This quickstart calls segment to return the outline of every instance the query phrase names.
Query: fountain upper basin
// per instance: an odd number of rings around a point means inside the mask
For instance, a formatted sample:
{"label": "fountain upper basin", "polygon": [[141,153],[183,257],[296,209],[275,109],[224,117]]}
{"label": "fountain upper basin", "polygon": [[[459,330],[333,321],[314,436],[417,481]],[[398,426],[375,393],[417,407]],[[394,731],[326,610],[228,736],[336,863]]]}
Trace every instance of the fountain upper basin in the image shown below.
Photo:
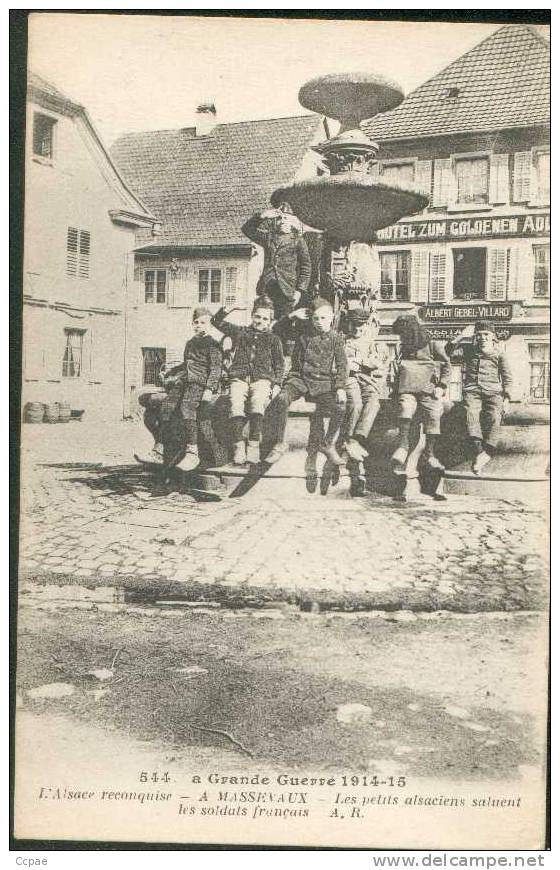
{"label": "fountain upper basin", "polygon": [[288,202],[297,216],[307,225],[326,232],[333,238],[343,243],[352,241],[367,242],[375,241],[377,231],[396,222],[402,217],[416,214],[428,205],[429,196],[411,187],[383,183],[375,177],[359,172],[346,172],[336,175],[308,179],[278,189],[271,195],[271,203],[276,207],[283,201]]}

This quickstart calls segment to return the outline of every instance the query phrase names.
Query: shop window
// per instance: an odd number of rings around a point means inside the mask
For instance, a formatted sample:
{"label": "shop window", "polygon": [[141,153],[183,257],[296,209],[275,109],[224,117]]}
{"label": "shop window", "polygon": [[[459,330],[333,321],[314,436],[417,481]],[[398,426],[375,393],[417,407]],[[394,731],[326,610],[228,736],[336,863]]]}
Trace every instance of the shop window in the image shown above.
{"label": "shop window", "polygon": [[68,226],[67,235],[66,272],[69,277],[89,278],[90,271],[91,236],[89,231]]}
{"label": "shop window", "polygon": [[380,295],[382,301],[408,301],[410,292],[410,264],[411,256],[409,251],[398,251],[379,254],[381,272]]}
{"label": "shop window", "polygon": [[529,343],[528,348],[529,352],[530,370],[530,400],[533,402],[541,402],[545,403],[550,401],[550,345],[547,343]]}
{"label": "shop window", "polygon": [[381,180],[389,184],[395,184],[410,185],[414,183],[415,171],[414,163],[403,163],[383,165],[382,171]]}
{"label": "shop window", "polygon": [[82,372],[83,350],[83,338],[86,330],[74,329],[65,329],[65,345],[62,364],[62,378],[79,378]]}
{"label": "shop window", "polygon": [[198,298],[200,303],[220,303],[222,290],[222,273],[220,269],[199,269],[199,291]]}
{"label": "shop window", "polygon": [[489,200],[489,159],[485,157],[478,157],[474,158],[460,158],[455,161],[455,172],[457,195],[457,204],[487,204]]}
{"label": "shop window", "polygon": [[47,160],[52,160],[54,152],[54,131],[56,119],[36,112],[33,117],[33,154]]}
{"label": "shop window", "polygon": [[550,294],[550,247],[547,243],[546,245],[533,245],[534,263],[534,296],[538,298],[548,298]]}
{"label": "shop window", "polygon": [[453,298],[462,300],[484,299],[485,295],[486,275],[486,248],[477,247],[453,249],[454,270],[453,279]]}
{"label": "shop window", "polygon": [[160,371],[166,360],[166,348],[146,347],[142,348],[143,360],[143,377],[142,381],[143,385],[158,385],[160,382]]}
{"label": "shop window", "polygon": [[165,304],[167,299],[167,270],[163,269],[161,270],[145,270],[144,275],[145,294],[144,298],[146,303],[150,304],[155,303]]}

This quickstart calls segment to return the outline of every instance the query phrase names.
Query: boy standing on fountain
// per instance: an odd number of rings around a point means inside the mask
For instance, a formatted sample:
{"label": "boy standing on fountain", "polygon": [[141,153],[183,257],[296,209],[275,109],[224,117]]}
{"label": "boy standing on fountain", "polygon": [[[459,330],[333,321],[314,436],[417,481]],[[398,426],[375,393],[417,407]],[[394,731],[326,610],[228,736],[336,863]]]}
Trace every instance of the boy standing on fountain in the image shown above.
{"label": "boy standing on fountain", "polygon": [[[284,357],[280,338],[271,331],[273,316],[273,304],[266,296],[259,296],[254,302],[250,326],[240,326],[225,321],[232,310],[220,309],[212,319],[212,325],[233,341],[233,361],[229,372],[231,408],[230,415],[233,432],[234,452],[233,460],[235,465],[243,465],[246,460],[253,465],[260,461],[260,446],[264,413],[271,399],[279,393],[284,374]],[[243,439],[246,401],[248,402],[249,420],[249,438],[247,448]]]}
{"label": "boy standing on fountain", "polygon": [[500,427],[503,415],[511,398],[513,380],[510,365],[505,353],[499,350],[493,324],[488,321],[478,321],[474,327],[474,339],[465,341],[465,333],[447,345],[448,351],[460,357],[464,364],[463,402],[466,413],[466,425],[474,456],[471,470],[478,475],[490,461],[495,452]]}
{"label": "boy standing on fountain", "polygon": [[343,460],[336,449],[336,443],[345,414],[346,406],[346,386],[348,367],[343,337],[332,329],[334,314],[332,306],[323,298],[317,297],[309,307],[311,318],[311,328],[298,338],[294,348],[291,369],[280,392],[267,408],[266,417],[270,419],[276,435],[276,443],[266,459],[267,464],[277,462],[287,450],[285,438],[289,407],[297,399],[304,396],[310,401],[315,403],[319,412],[330,417],[326,435],[319,449],[335,464],[342,464]]}

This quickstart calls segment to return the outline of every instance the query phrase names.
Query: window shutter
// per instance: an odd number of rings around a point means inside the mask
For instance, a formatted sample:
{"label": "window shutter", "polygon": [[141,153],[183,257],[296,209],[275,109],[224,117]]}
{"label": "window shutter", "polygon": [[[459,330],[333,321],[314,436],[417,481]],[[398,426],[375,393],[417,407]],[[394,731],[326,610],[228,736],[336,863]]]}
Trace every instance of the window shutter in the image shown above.
{"label": "window shutter", "polygon": [[410,292],[410,298],[412,302],[423,303],[428,301],[429,265],[429,252],[424,249],[414,249],[412,253]]}
{"label": "window shutter", "polygon": [[438,303],[445,302],[447,294],[447,284],[446,253],[430,253],[430,271],[429,294],[429,301],[433,303]]}
{"label": "window shutter", "polygon": [[493,154],[490,158],[489,198],[491,204],[509,203],[509,154]]}
{"label": "window shutter", "polygon": [[420,191],[429,195],[431,194],[432,170],[432,160],[418,160],[416,164],[415,180],[415,184]]}
{"label": "window shutter", "polygon": [[380,176],[380,165],[379,161],[376,161],[370,169],[368,174],[375,178],[375,180],[379,180]]}
{"label": "window shutter", "polygon": [[78,269],[78,229],[73,227],[68,227],[67,234],[67,248],[66,267],[67,275],[76,277]]}
{"label": "window shutter", "polygon": [[238,272],[237,267],[227,267],[225,271],[225,299],[224,303],[226,307],[236,306],[237,301],[237,280]]}
{"label": "window shutter", "polygon": [[510,264],[509,273],[508,296],[510,300],[530,300],[533,296],[535,266],[533,250],[531,245],[521,245],[514,248],[510,248]]}
{"label": "window shutter", "polygon": [[506,299],[507,275],[507,264],[508,260],[506,248],[488,248],[488,255],[487,286],[487,299],[493,301],[499,301]]}
{"label": "window shutter", "polygon": [[448,206],[451,199],[455,200],[456,197],[451,198],[451,169],[450,160],[448,159],[436,159],[434,162],[434,178],[432,200],[432,206]]}
{"label": "window shutter", "polygon": [[90,243],[90,233],[82,229],[79,234],[79,277],[84,278],[89,277]]}
{"label": "window shutter", "polygon": [[514,156],[513,185],[513,202],[526,202],[531,199],[533,174],[532,169],[532,156],[530,151],[516,152]]}

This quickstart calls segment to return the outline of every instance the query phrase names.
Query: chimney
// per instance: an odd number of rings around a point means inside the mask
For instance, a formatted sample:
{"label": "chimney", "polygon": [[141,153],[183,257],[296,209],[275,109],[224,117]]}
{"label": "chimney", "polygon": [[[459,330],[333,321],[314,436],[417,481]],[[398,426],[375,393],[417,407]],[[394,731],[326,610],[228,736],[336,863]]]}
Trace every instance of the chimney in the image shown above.
{"label": "chimney", "polygon": [[212,135],[217,123],[217,114],[214,102],[208,101],[198,104],[196,111],[196,137],[203,137]]}

